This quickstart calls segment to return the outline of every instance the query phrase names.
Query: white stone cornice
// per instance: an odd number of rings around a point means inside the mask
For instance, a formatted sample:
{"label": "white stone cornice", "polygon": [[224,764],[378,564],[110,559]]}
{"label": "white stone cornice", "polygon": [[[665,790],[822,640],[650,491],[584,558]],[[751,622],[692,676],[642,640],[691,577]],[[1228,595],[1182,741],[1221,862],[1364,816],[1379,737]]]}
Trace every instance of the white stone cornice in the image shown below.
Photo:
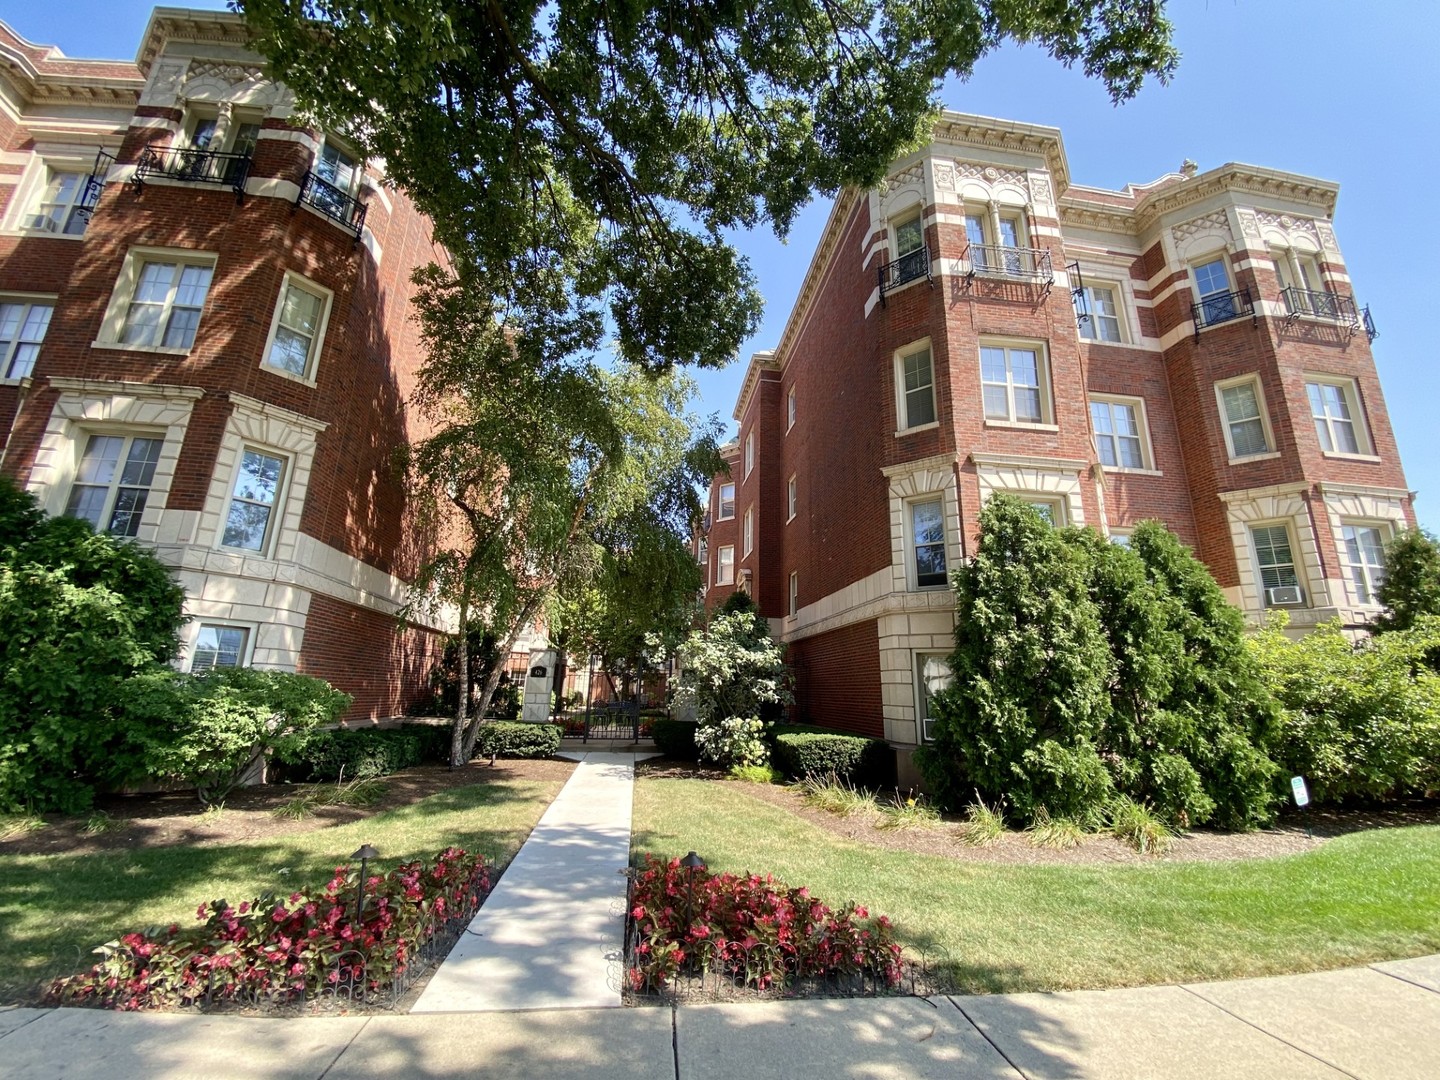
{"label": "white stone cornice", "polygon": [[888,478],[908,475],[925,470],[942,469],[952,469],[957,459],[953,454],[939,454],[907,461],[897,464],[881,468],[882,474]]}
{"label": "white stone cornice", "polygon": [[1085,460],[1013,455],[1006,455],[972,452],[969,459],[979,468],[1016,468],[1077,473],[1082,473],[1089,469],[1091,463]]}
{"label": "white stone cornice", "polygon": [[1272,498],[1309,492],[1312,483],[1306,481],[1265,487],[1218,492],[1218,496],[1224,503],[1242,502],[1262,498]]}
{"label": "white stone cornice", "polygon": [[230,401],[240,409],[319,434],[329,427],[329,422],[316,419],[268,402],[262,401],[231,390],[227,395]]}
{"label": "white stone cornice", "polygon": [[94,394],[123,394],[130,397],[168,400],[177,399],[197,400],[204,395],[204,389],[199,387],[168,384],[107,380],[79,379],[50,376],[46,380],[55,389],[64,392]]}

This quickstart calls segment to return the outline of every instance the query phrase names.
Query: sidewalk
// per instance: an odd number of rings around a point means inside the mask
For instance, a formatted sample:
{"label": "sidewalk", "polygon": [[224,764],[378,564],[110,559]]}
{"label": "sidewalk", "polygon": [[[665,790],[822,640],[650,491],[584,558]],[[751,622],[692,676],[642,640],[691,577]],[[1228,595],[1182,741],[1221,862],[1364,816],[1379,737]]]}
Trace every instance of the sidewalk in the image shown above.
{"label": "sidewalk", "polygon": [[1361,968],[1271,979],[1105,991],[921,999],[901,998],[618,1009],[608,1008],[341,1018],[270,1019],[180,1014],[124,1014],[80,1009],[0,1011],[0,1072],[9,1080],[190,1080],[342,1080],[388,1076],[437,1080],[463,1077],[700,1079],[738,1077],[989,1080],[1069,1078],[1340,1078],[1430,1080],[1440,1076],[1440,955]]}

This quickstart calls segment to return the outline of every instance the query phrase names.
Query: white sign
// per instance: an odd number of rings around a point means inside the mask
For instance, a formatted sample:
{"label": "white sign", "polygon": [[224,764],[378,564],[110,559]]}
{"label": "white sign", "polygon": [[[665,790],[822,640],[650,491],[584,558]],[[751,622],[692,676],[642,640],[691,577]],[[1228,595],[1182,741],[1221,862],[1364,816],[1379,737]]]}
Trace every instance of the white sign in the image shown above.
{"label": "white sign", "polygon": [[1304,777],[1296,776],[1291,778],[1292,793],[1295,803],[1299,807],[1307,806],[1310,800]]}

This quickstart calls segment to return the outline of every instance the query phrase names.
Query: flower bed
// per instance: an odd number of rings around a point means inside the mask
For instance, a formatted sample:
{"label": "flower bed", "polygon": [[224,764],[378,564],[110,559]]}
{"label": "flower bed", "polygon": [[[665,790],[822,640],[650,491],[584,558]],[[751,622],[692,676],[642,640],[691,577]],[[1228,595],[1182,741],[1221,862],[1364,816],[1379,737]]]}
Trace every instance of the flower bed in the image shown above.
{"label": "flower bed", "polygon": [[675,994],[683,987],[704,992],[720,987],[772,993],[878,993],[899,991],[908,974],[889,920],[851,903],[836,912],[801,888],[788,888],[768,876],[713,875],[703,867],[688,871],[677,858],[666,862],[646,854],[644,865],[632,873],[627,940],[627,989],[634,995]]}
{"label": "flower bed", "polygon": [[366,878],[362,918],[356,918],[359,871],[342,865],[324,889],[298,891],[278,899],[270,893],[234,906],[221,898],[197,909],[198,926],[183,929],[177,924],[130,933],[95,950],[102,959],[87,972],[54,981],[46,997],[53,1004],[90,1005],[128,1010],[211,1004],[221,1000],[247,1003],[304,1001],[329,995],[355,1002],[394,1002],[430,964],[441,959],[490,889],[490,871],[483,858],[452,847],[440,853],[430,867],[418,860]]}

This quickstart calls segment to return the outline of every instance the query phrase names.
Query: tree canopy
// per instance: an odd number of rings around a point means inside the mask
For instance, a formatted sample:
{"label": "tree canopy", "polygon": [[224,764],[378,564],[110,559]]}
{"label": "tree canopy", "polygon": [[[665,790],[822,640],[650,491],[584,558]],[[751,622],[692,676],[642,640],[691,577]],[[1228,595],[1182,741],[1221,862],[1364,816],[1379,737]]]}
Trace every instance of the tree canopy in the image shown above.
{"label": "tree canopy", "polygon": [[[620,358],[650,368],[682,364],[723,367],[757,326],[760,307],[753,276],[723,231],[767,224],[782,236],[811,195],[878,183],[892,160],[926,138],[943,78],[968,75],[978,59],[1007,40],[1030,42],[1103,82],[1116,102],[1134,95],[1148,75],[1166,81],[1178,61],[1162,0],[931,0],[794,0],[688,5],[557,0],[548,4],[485,0],[234,0],[273,67],[317,121],[384,161],[388,174],[435,222],[436,238],[508,310],[607,312]],[[568,282],[565,293],[529,291],[533,276],[558,273]]]}

